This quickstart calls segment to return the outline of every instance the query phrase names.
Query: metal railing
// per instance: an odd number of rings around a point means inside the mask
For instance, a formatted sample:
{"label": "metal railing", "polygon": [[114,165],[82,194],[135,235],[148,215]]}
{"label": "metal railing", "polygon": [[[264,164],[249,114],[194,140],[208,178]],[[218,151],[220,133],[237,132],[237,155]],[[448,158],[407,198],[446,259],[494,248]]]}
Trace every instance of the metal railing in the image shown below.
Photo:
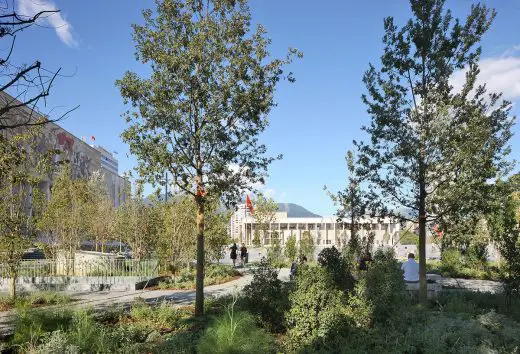
{"label": "metal railing", "polygon": [[[87,261],[83,260],[61,260],[23,260],[18,267],[17,274],[18,277],[49,277],[72,276],[114,277],[127,276],[145,278],[154,277],[159,274],[158,262],[154,260],[113,259],[99,259]],[[8,267],[4,264],[0,264],[0,278],[9,278]]]}

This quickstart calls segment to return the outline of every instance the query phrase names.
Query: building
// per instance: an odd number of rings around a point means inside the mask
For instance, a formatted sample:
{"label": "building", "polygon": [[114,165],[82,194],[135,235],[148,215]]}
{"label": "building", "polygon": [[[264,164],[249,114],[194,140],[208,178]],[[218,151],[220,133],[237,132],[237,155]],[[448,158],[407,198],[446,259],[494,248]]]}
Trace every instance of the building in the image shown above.
{"label": "building", "polygon": [[[317,248],[323,248],[332,246],[341,247],[347,243],[350,238],[350,220],[338,221],[336,216],[320,216],[310,213],[314,216],[306,216],[301,213],[297,216],[293,216],[290,209],[285,211],[279,204],[279,210],[276,214],[275,221],[270,224],[266,235],[260,234],[262,244],[268,246],[272,243],[273,239],[277,239],[283,247],[292,234],[296,237],[297,242],[301,240],[303,234],[307,232],[312,237]],[[374,246],[392,246],[397,242],[401,226],[398,222],[390,218],[376,218],[364,217],[358,221],[358,235],[361,239],[372,233],[374,234]],[[230,234],[231,238],[247,245],[251,245],[255,231],[259,229],[254,217],[250,213],[245,204],[240,204],[236,212],[232,215],[230,223]]]}
{"label": "building", "polygon": [[[36,149],[40,152],[48,151],[52,149],[62,152],[55,157],[55,161],[69,160],[73,178],[87,178],[91,176],[94,171],[101,171],[107,184],[107,189],[111,199],[116,207],[120,205],[125,201],[129,182],[118,174],[118,164],[117,159],[103,147],[97,146],[92,146],[83,141],[64,129],[57,124],[49,122],[42,126],[42,131]],[[11,110],[7,114],[9,119],[16,122],[25,121],[35,121],[47,119],[43,115],[26,107],[22,106]],[[45,177],[40,184],[40,189],[50,195],[50,193],[55,175]],[[8,102],[12,104],[16,99],[4,92],[0,92],[0,106],[4,105]],[[21,132],[23,128],[16,128],[2,131],[2,134],[9,136]]]}

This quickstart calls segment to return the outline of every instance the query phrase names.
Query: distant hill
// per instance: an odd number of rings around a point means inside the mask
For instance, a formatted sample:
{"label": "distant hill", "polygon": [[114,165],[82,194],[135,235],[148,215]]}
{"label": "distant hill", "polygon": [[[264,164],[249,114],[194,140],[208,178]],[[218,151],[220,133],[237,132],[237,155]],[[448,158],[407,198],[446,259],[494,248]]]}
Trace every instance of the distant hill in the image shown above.
{"label": "distant hill", "polygon": [[305,217],[309,218],[314,217],[321,217],[321,215],[314,214],[303,207],[299,205],[292,203],[278,203],[278,211],[284,212],[283,211],[287,212],[288,217]]}

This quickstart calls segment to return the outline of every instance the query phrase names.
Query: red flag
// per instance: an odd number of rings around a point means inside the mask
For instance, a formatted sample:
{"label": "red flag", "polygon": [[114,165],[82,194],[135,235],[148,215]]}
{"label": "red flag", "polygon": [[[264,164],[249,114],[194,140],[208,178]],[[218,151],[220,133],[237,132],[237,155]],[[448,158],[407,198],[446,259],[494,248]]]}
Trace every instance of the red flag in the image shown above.
{"label": "red flag", "polygon": [[249,195],[247,195],[246,198],[246,205],[249,210],[251,215],[254,213],[253,206],[251,201],[249,197]]}
{"label": "red flag", "polygon": [[93,136],[90,137],[91,141],[95,141],[95,136],[91,135]]}

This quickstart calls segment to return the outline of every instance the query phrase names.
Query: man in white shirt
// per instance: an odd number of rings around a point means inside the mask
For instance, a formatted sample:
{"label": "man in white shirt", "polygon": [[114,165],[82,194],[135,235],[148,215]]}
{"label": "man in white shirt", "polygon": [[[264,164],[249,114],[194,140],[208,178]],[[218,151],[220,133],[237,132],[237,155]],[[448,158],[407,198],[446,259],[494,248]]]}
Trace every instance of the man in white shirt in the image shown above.
{"label": "man in white shirt", "polygon": [[409,253],[408,258],[408,260],[402,264],[401,268],[404,272],[404,278],[405,282],[410,282],[414,283],[419,281],[419,264],[415,261],[415,257],[413,253]]}

